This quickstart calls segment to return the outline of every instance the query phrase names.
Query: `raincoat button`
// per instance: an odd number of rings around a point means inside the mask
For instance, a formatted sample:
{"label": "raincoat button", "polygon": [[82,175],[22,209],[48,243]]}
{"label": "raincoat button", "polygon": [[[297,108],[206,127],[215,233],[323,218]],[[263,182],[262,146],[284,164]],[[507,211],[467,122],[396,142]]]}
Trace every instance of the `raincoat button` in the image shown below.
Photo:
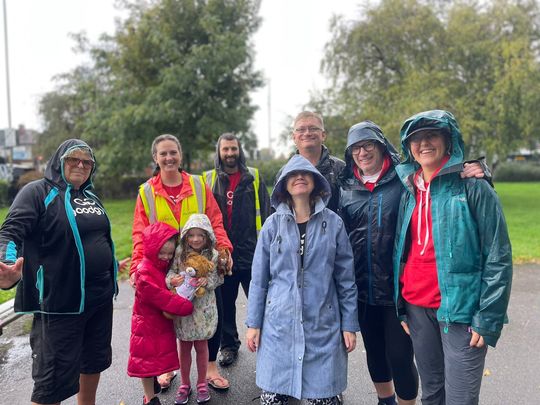
{"label": "raincoat button", "polygon": [[299,355],[298,360],[301,361],[302,359],[301,355],[300,357]]}

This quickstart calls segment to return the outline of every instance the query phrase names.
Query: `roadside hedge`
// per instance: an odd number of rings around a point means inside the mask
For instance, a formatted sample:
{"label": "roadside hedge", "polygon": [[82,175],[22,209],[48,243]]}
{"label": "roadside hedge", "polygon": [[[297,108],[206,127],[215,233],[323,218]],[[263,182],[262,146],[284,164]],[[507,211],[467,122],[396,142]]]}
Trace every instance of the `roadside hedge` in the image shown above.
{"label": "roadside hedge", "polygon": [[508,162],[499,164],[494,174],[494,180],[497,182],[533,182],[540,181],[540,165],[532,163],[518,163]]}

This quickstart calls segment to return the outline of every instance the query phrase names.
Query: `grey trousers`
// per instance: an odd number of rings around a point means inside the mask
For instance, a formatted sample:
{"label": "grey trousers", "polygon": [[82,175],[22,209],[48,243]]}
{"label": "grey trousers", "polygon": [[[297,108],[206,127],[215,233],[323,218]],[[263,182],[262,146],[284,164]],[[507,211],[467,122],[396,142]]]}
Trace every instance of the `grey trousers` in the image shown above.
{"label": "grey trousers", "polygon": [[479,394],[487,350],[487,346],[480,348],[470,347],[471,332],[469,326],[464,324],[450,323],[446,332],[445,324],[437,321],[436,309],[419,307],[407,303],[406,307],[408,322],[422,388],[422,405],[477,405],[479,401]]}

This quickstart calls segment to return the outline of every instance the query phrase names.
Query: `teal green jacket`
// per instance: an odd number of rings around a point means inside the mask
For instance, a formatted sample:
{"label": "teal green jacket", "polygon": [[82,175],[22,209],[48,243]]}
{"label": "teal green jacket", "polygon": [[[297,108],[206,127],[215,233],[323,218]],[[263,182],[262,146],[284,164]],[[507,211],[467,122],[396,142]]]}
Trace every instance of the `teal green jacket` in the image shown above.
{"label": "teal green jacket", "polygon": [[487,344],[495,346],[507,317],[506,313],[510,295],[512,276],[512,256],[507,227],[498,196],[487,181],[474,179],[461,179],[463,156],[463,144],[460,131],[452,115],[445,111],[435,110],[415,115],[406,121],[401,130],[402,147],[406,160],[395,168],[406,190],[402,196],[398,218],[394,251],[394,274],[395,296],[399,311],[402,302],[399,280],[407,256],[409,239],[409,225],[416,202],[413,175],[419,167],[410,154],[405,141],[409,133],[421,127],[434,127],[446,130],[451,136],[450,159],[431,182],[430,190],[431,198],[432,234],[435,250],[439,286],[441,294],[441,304],[437,312],[438,320],[445,323],[465,323],[482,336]]}

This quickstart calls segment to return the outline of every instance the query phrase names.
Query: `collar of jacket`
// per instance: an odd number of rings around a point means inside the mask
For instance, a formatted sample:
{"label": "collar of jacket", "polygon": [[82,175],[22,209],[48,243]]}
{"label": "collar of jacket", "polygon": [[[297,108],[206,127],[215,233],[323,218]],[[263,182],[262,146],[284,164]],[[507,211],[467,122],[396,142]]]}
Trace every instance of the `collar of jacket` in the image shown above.
{"label": "collar of jacket", "polygon": [[[339,185],[343,188],[348,190],[352,190],[369,191],[360,180],[356,178],[352,170],[348,170],[346,174],[342,173],[339,179]],[[395,166],[392,165],[378,182],[376,188],[393,180],[397,176]]]}
{"label": "collar of jacket", "polygon": [[[276,213],[282,215],[290,215],[294,217],[295,219],[295,215],[293,210],[287,203],[283,202],[281,202],[278,206],[276,210]],[[318,198],[315,204],[314,210],[312,214],[311,212],[310,218],[319,213],[323,211],[325,207],[325,205],[324,201],[320,198]]]}
{"label": "collar of jacket", "polygon": [[[182,178],[182,186],[179,197],[179,201],[183,200],[183,199],[192,195],[193,191],[190,182],[190,174],[184,171],[181,172]],[[169,195],[164,189],[160,173],[157,174],[149,179],[149,183],[154,187],[154,192],[159,195],[169,200]]]}
{"label": "collar of jacket", "polygon": [[[400,179],[406,188],[410,193],[414,194],[415,190],[414,183],[414,175],[419,168],[419,164],[415,162],[413,163],[403,163],[395,167],[395,169]],[[443,167],[436,175],[431,182],[435,179],[447,174],[456,173],[460,173],[463,169],[463,162],[457,162],[452,156],[449,160]]]}
{"label": "collar of jacket", "polygon": [[[328,149],[325,145],[321,145],[321,155],[319,160],[315,167],[320,170],[323,169],[331,164],[330,157],[331,156]],[[297,148],[295,154],[300,154],[299,150]]]}
{"label": "collar of jacket", "polygon": [[[245,164],[240,164],[239,162],[238,169],[242,174],[241,179],[241,183],[246,177],[250,178],[251,181],[254,180],[253,176],[252,176],[247,167]],[[215,169],[217,172],[217,176],[221,179],[228,179],[229,174],[224,170],[221,162],[220,166],[216,167]]]}

